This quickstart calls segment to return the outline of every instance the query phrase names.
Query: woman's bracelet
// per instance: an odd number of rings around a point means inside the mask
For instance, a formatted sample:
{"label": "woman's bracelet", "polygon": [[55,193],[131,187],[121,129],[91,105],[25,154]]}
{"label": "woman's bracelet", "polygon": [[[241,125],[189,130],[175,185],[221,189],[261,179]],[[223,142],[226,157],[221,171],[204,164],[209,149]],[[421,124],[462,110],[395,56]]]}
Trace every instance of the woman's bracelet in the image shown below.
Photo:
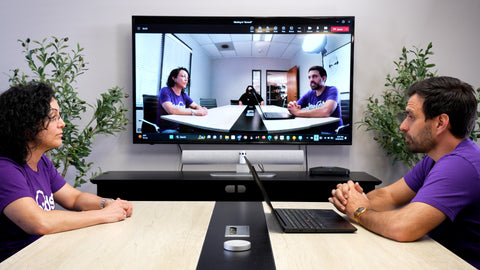
{"label": "woman's bracelet", "polygon": [[100,207],[102,210],[105,206],[105,202],[108,200],[114,200],[110,198],[104,198],[101,203]]}

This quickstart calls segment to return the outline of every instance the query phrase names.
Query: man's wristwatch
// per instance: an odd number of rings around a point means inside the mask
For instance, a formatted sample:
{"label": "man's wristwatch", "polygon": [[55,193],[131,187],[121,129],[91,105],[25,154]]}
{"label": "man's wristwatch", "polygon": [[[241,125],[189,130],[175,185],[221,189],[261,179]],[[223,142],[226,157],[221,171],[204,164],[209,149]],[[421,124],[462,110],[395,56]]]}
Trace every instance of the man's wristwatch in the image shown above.
{"label": "man's wristwatch", "polygon": [[359,223],[359,222],[358,218],[367,211],[367,208],[365,207],[359,207],[359,209],[358,207],[354,213],[354,217],[356,222]]}

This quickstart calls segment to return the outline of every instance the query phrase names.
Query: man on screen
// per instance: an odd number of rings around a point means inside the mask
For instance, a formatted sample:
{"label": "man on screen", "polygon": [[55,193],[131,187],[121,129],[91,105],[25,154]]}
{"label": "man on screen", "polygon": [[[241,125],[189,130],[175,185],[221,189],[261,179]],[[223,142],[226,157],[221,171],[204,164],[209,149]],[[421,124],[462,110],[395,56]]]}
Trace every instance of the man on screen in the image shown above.
{"label": "man on screen", "polygon": [[311,89],[311,90],[304,95],[297,101],[291,101],[288,105],[288,109],[290,113],[298,117],[336,117],[340,118],[340,121],[320,127],[320,131],[328,133],[334,133],[337,128],[343,124],[341,117],[340,100],[338,91],[335,86],[326,86],[325,83],[327,76],[326,70],[320,66],[314,66],[309,69],[308,77]]}

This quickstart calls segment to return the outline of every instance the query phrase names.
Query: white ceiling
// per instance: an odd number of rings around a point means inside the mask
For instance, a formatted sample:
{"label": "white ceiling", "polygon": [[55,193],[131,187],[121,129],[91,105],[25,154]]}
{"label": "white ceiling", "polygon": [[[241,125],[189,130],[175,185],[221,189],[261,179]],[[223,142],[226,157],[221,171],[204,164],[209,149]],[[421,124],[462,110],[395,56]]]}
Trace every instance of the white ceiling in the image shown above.
{"label": "white ceiling", "polygon": [[[191,37],[202,47],[209,53],[212,58],[248,57],[262,57],[286,59],[292,59],[302,48],[302,44],[306,34],[273,34],[273,38],[270,42],[266,41],[253,41],[253,34],[192,34]],[[350,42],[350,35],[327,35],[326,53],[330,52],[347,43]]]}
{"label": "white ceiling", "polygon": [[283,58],[288,59],[293,57],[301,48],[304,35],[273,35],[272,41],[253,41],[253,34],[193,34],[192,37],[209,53],[211,57],[216,58],[243,57],[262,57]]}

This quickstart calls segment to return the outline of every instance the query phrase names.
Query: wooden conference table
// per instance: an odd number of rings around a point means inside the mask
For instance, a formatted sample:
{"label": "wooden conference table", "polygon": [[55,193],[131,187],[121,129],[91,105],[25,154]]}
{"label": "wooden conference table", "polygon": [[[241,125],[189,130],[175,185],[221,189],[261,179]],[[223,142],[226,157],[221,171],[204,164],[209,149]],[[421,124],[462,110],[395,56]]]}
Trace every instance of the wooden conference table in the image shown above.
{"label": "wooden conference table", "polygon": [[[256,132],[283,133],[307,129],[339,121],[339,118],[332,117],[318,118],[306,118],[298,117],[291,119],[269,120],[265,120],[261,113],[257,104],[253,115],[247,117],[247,110],[249,110],[246,105],[228,105],[210,109],[209,108],[207,116],[173,115],[165,115],[161,118],[174,122],[196,128],[218,132]],[[287,108],[271,105],[262,106],[264,112],[288,112]]]}
{"label": "wooden conference table", "polygon": [[[163,269],[195,269],[199,261],[215,202],[142,202],[134,201],[134,215],[122,222],[99,225],[77,230],[49,235],[43,237],[0,264],[0,269]],[[276,269],[447,269],[475,269],[438,243],[427,237],[415,242],[401,243],[384,238],[357,226],[358,230],[350,234],[283,234],[264,202],[265,217]],[[330,203],[320,202],[274,202],[275,207],[331,208]],[[252,238],[252,250],[255,242]],[[216,248],[223,249],[222,245]]]}

